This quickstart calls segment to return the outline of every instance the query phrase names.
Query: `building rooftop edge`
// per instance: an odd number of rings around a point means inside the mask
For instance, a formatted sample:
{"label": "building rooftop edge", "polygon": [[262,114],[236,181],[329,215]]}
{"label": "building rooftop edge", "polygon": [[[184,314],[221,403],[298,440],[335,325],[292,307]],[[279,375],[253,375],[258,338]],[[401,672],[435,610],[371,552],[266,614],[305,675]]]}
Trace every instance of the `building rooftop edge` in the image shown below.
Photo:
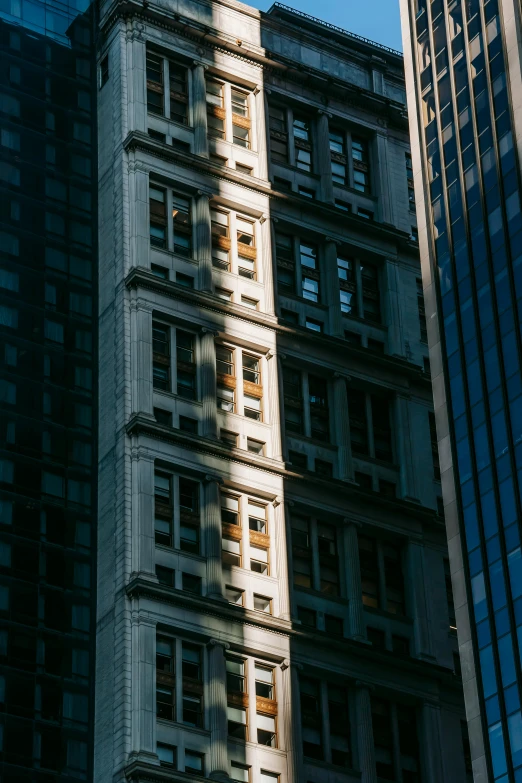
{"label": "building rooftop edge", "polygon": [[278,11],[293,15],[319,27],[326,27],[328,30],[336,32],[344,36],[369,46],[374,47],[400,58],[403,59],[403,53],[385,45],[346,30],[338,26],[316,17],[288,6],[280,2],[275,2],[265,14],[275,17]]}

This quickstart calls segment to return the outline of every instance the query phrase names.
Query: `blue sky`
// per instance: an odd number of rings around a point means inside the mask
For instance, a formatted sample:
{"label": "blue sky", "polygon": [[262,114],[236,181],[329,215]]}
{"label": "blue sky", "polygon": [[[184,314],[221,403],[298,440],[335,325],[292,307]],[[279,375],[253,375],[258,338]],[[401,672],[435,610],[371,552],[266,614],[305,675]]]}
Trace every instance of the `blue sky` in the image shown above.
{"label": "blue sky", "polygon": [[[399,0],[342,0],[292,0],[280,0],[287,5],[334,24],[347,30],[398,50],[402,50],[399,10]],[[272,4],[272,0],[243,0],[249,4],[266,12]]]}

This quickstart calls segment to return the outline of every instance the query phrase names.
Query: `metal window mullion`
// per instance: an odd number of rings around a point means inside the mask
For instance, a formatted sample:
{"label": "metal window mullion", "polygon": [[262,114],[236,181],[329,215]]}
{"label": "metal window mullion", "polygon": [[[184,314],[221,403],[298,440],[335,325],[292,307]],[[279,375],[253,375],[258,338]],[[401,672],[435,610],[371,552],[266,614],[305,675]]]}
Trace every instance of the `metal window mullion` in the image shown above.
{"label": "metal window mullion", "polygon": [[293,111],[290,107],[286,110],[287,114],[287,121],[288,153],[288,163],[290,167],[295,167],[295,162],[296,158],[295,153],[295,143],[293,129]]}
{"label": "metal window mullion", "polygon": [[326,763],[331,763],[331,745],[330,736],[331,730],[328,699],[328,683],[323,680],[320,681],[321,697],[321,704],[322,742],[324,750],[324,755]]}
{"label": "metal window mullion", "polygon": [[292,237],[294,246],[293,250],[294,254],[294,264],[295,286],[295,292],[298,297],[302,298],[302,279],[303,275],[301,267],[300,241],[300,237],[295,235]]}
{"label": "metal window mullion", "polygon": [[173,639],[175,650],[175,688],[176,700],[175,702],[176,718],[178,722],[182,722],[182,703],[183,699],[182,676],[182,643],[180,639]]}
{"label": "metal window mullion", "polygon": [[360,318],[364,318],[364,311],[363,294],[362,281],[361,264],[360,260],[354,258],[353,261],[354,267],[355,289],[356,289],[355,294],[356,302],[357,314]]}
{"label": "metal window mullion", "polygon": [[170,92],[169,69],[168,61],[166,57],[162,57],[162,65],[163,87],[163,112],[165,118],[170,119]]}
{"label": "metal window mullion", "polygon": [[180,505],[179,482],[179,475],[172,475],[172,489],[174,501],[173,503],[172,526],[173,528],[172,533],[173,545],[175,549],[180,550],[180,544],[181,533],[180,528]]}
{"label": "metal window mullion", "polygon": [[321,579],[320,572],[320,561],[318,545],[318,536],[317,521],[315,517],[311,517],[309,522],[310,528],[310,536],[312,543],[312,550],[311,554],[312,564],[312,586],[315,591],[320,592],[320,583]]}

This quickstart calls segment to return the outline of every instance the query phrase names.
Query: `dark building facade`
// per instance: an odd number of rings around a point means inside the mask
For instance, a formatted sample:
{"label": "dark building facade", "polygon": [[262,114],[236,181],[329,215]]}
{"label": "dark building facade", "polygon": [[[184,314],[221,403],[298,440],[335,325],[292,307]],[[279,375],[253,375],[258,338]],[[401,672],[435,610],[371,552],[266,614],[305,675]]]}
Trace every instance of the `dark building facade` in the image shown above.
{"label": "dark building facade", "polygon": [[521,653],[522,649],[522,579],[520,533],[522,476],[522,390],[520,320],[522,309],[522,221],[520,202],[521,5],[515,0],[431,0],[401,0],[408,100],[423,279],[444,502],[473,768],[475,781],[522,781]]}
{"label": "dark building facade", "polygon": [[0,6],[0,539],[0,780],[37,783],[91,779],[93,702],[96,485],[96,287],[96,153],[94,35],[93,14],[81,0],[74,5],[10,0]]}

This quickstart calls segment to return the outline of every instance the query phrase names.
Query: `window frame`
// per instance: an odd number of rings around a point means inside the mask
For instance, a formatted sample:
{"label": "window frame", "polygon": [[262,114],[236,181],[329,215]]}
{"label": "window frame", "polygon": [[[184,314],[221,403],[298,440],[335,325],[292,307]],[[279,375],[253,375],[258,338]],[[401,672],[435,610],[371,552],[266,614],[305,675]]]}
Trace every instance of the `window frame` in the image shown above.
{"label": "window frame", "polygon": [[[260,278],[259,249],[262,239],[259,219],[238,210],[227,207],[216,201],[211,203],[212,265],[216,273],[227,273],[244,279],[250,282],[263,282]],[[238,236],[242,233],[246,235],[250,232],[241,232],[239,224],[247,224],[252,226],[252,241],[248,243],[241,242]],[[220,231],[218,226],[225,226],[225,222],[220,222],[212,218],[213,214],[227,217],[225,232]],[[217,286],[222,286],[220,281]]]}
{"label": "window frame", "polygon": [[[202,490],[201,482],[187,476],[155,467],[154,476],[158,475],[169,479],[170,485],[170,503],[163,503],[157,500],[158,495],[155,491],[155,518],[159,513],[161,519],[169,523],[169,542],[161,540],[157,533],[157,528],[155,523],[155,546],[166,546],[171,550],[201,554],[201,524]],[[180,482],[188,482],[194,484],[196,495],[196,509],[192,511],[181,505],[181,491]],[[183,537],[183,528],[196,530],[194,538],[195,545],[183,547],[183,541],[189,541]]]}
{"label": "window frame", "polygon": [[[195,227],[194,222],[194,199],[190,194],[162,184],[149,178],[149,237],[152,237],[151,230],[153,225],[158,226],[163,225],[165,234],[163,241],[156,243],[149,239],[152,254],[155,251],[165,251],[185,261],[193,260],[196,247]],[[176,222],[174,212],[176,204],[180,204],[186,201],[188,220],[185,222],[178,221],[180,226],[188,226],[176,232],[174,227]],[[164,206],[163,215],[160,215],[159,210],[153,213],[151,202],[155,200],[151,196],[151,189],[164,194]],[[188,243],[186,247],[175,239],[179,237],[187,237]],[[180,213],[179,209],[176,214]]]}
{"label": "window frame", "polygon": [[[146,84],[146,97],[147,115],[162,118],[170,122],[185,127],[192,126],[191,105],[191,70],[189,66],[174,57],[168,57],[152,48],[147,47],[145,76]],[[172,73],[174,67],[184,71],[185,80],[185,91],[172,90]],[[148,78],[149,74],[148,64],[155,58],[158,62],[158,70],[161,80],[157,81]],[[185,105],[185,117],[181,121],[177,119],[172,109],[173,100]],[[149,92],[160,96],[158,106],[162,111],[152,111],[150,107]]]}
{"label": "window frame", "polygon": [[[213,72],[208,72],[205,77],[206,111],[207,116],[208,140],[215,143],[225,142],[239,148],[255,152],[255,95],[253,89],[222,78]],[[209,84],[221,85],[221,106],[217,105],[217,102],[207,100],[207,96],[212,95],[207,88]],[[245,114],[234,111],[234,107],[240,105],[232,99],[234,93],[245,96],[245,102],[246,110]],[[223,123],[221,132],[212,132],[210,128],[217,127],[219,122]],[[244,136],[239,133],[245,131]],[[240,141],[246,141],[245,145]]]}

